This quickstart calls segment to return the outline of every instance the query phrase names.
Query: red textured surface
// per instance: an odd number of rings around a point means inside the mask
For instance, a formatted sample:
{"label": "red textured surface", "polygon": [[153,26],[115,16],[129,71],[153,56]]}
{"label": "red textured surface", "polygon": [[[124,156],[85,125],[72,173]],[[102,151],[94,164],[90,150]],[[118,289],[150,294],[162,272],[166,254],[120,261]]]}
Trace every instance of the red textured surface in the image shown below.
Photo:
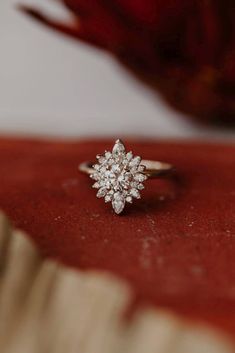
{"label": "red textured surface", "polygon": [[172,163],[177,167],[179,180],[174,182],[152,180],[147,182],[143,195],[143,199],[136,202],[121,216],[114,215],[110,206],[95,197],[95,192],[91,187],[91,181],[88,177],[77,172],[77,165],[84,160],[91,159],[98,153],[110,147],[112,143],[103,141],[69,142],[57,141],[53,142],[10,139],[0,139],[0,206],[11,218],[17,226],[29,232],[45,255],[56,258],[72,266],[82,268],[95,268],[109,270],[128,280],[135,290],[137,302],[150,302],[160,306],[169,307],[195,318],[202,318],[235,331],[235,146],[192,143],[165,143],[129,142],[126,146],[144,158],[164,160]]}

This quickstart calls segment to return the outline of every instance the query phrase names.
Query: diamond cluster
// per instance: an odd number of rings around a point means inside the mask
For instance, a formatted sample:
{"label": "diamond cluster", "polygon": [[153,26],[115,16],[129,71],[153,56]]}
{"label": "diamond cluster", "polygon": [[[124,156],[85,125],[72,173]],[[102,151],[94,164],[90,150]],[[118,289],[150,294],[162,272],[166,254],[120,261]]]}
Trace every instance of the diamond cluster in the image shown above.
{"label": "diamond cluster", "polygon": [[140,191],[144,189],[143,183],[148,177],[144,174],[145,166],[141,164],[141,158],[138,156],[133,156],[132,152],[126,153],[124,145],[121,140],[117,140],[113,148],[112,152],[107,151],[102,155],[97,156],[98,163],[92,166],[94,171],[90,176],[95,182],[92,187],[98,190],[96,197],[100,198],[104,197],[106,203],[112,202],[112,206],[115,212],[119,215],[123,210],[126,203],[132,203],[133,198],[140,199]]}

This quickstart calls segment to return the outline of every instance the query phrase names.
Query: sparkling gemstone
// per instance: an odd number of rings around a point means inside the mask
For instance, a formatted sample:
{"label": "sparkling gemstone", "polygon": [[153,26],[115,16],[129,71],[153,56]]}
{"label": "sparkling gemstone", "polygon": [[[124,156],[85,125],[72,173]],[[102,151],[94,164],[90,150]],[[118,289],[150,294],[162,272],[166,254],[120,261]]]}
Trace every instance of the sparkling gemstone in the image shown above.
{"label": "sparkling gemstone", "polygon": [[131,160],[129,164],[131,168],[137,168],[139,165],[141,161],[141,158],[138,156],[135,157]]}
{"label": "sparkling gemstone", "polygon": [[98,155],[97,158],[100,164],[102,164],[106,162],[106,158],[104,156]]}
{"label": "sparkling gemstone", "polygon": [[135,180],[139,182],[141,182],[145,181],[147,177],[143,174],[139,173],[137,173],[134,177]]}
{"label": "sparkling gemstone", "polygon": [[97,193],[97,197],[100,198],[105,196],[107,192],[106,188],[103,187],[99,189]]}
{"label": "sparkling gemstone", "polygon": [[117,164],[113,164],[111,168],[114,173],[119,173],[120,171],[120,166]]}
{"label": "sparkling gemstone", "polygon": [[126,202],[131,203],[133,197],[139,200],[140,196],[139,190],[142,190],[144,187],[142,183],[147,177],[142,172],[146,168],[141,165],[141,158],[137,156],[133,158],[132,152],[126,153],[124,144],[119,140],[117,140],[111,152],[107,150],[104,155],[97,155],[98,164],[93,165],[94,173],[91,174],[91,178],[95,180],[93,187],[98,189],[97,196],[99,198],[104,197],[105,202],[112,202],[112,206],[117,215],[123,211]]}
{"label": "sparkling gemstone", "polygon": [[115,162],[116,161],[112,158],[109,158],[109,160],[107,160],[107,164],[110,166],[112,166]]}
{"label": "sparkling gemstone", "polygon": [[102,173],[105,173],[106,172],[106,168],[107,167],[103,166],[98,170]]}
{"label": "sparkling gemstone", "polygon": [[93,173],[89,176],[93,179],[96,180],[100,180],[100,177],[98,173]]}
{"label": "sparkling gemstone", "polygon": [[115,174],[110,170],[105,170],[104,172],[104,176],[109,179],[115,178]]}
{"label": "sparkling gemstone", "polygon": [[123,201],[121,201],[113,200],[112,203],[113,208],[116,213],[119,214],[122,212],[125,206],[125,202]]}
{"label": "sparkling gemstone", "polygon": [[138,199],[139,197],[140,199],[140,194],[138,190],[133,188],[133,189],[130,190],[130,192],[131,196],[132,196]]}
{"label": "sparkling gemstone", "polygon": [[138,190],[143,190],[145,188],[143,184],[139,183],[137,186]]}
{"label": "sparkling gemstone", "polygon": [[133,153],[131,151],[126,154],[126,159],[129,161],[131,161],[133,157]]}
{"label": "sparkling gemstone", "polygon": [[138,170],[140,172],[144,172],[146,168],[144,165],[139,165]]}
{"label": "sparkling gemstone", "polygon": [[131,196],[128,196],[127,195],[126,200],[128,203],[132,203],[132,197]]}
{"label": "sparkling gemstone", "polygon": [[129,161],[125,158],[124,158],[122,163],[125,168],[129,163]]}
{"label": "sparkling gemstone", "polygon": [[125,201],[123,196],[120,192],[116,192],[114,195],[113,199],[112,204],[113,207],[115,212],[118,214],[120,214],[123,210],[125,206]]}
{"label": "sparkling gemstone", "polygon": [[110,151],[106,151],[105,154],[105,158],[108,159],[112,156],[112,153]]}
{"label": "sparkling gemstone", "polygon": [[108,194],[105,196],[105,202],[107,203],[111,201],[112,199],[112,195]]}
{"label": "sparkling gemstone", "polygon": [[122,141],[118,139],[115,143],[115,144],[113,148],[112,152],[114,155],[118,155],[122,153],[125,153],[125,149],[124,144],[121,142]]}

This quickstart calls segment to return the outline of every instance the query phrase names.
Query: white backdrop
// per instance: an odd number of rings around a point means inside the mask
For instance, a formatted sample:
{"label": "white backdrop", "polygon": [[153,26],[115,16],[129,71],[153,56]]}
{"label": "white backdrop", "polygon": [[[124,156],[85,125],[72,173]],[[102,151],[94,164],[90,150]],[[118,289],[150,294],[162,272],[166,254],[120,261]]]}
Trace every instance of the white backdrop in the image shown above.
{"label": "white backdrop", "polygon": [[[73,136],[110,135],[121,136],[125,135],[185,137],[228,138],[234,138],[234,133],[227,134],[223,131],[206,129],[196,125],[178,113],[174,112],[163,103],[161,99],[133,78],[111,58],[102,52],[59,35],[33,22],[20,13],[15,7],[16,1],[8,0],[1,0],[0,5],[0,132],[65,136]],[[30,2],[62,18],[67,18],[68,14],[60,9],[57,3],[51,0],[35,0]]]}

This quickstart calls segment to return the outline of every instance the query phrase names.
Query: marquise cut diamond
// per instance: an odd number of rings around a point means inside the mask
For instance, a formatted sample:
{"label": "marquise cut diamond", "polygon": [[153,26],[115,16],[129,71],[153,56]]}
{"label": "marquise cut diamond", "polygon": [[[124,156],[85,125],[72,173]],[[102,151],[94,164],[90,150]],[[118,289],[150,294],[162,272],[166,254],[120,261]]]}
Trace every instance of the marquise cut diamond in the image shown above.
{"label": "marquise cut diamond", "polygon": [[143,183],[148,177],[144,174],[145,166],[141,164],[141,157],[137,156],[133,156],[132,152],[126,153],[125,147],[121,140],[117,140],[113,148],[112,152],[107,151],[102,155],[98,155],[97,158],[98,163],[93,166],[94,173],[91,174],[91,178],[96,181],[93,185],[94,188],[98,189],[97,196],[99,198],[104,197],[106,202],[111,202],[114,210],[118,215],[123,211],[126,202],[131,203],[133,198],[139,199],[141,197],[139,190],[144,189]]}

